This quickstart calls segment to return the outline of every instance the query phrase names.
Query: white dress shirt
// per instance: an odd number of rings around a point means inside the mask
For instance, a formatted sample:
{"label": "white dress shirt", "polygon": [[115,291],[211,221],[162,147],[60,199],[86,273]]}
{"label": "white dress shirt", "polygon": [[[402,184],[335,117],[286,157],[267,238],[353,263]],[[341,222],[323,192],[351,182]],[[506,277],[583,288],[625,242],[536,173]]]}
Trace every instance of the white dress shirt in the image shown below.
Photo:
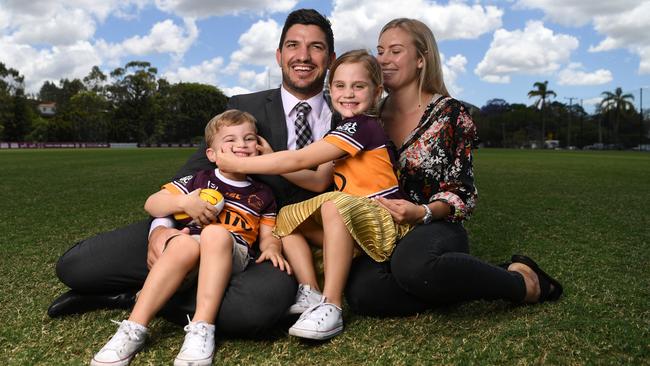
{"label": "white dress shirt", "polygon": [[325,100],[322,92],[306,100],[302,100],[289,93],[284,87],[281,87],[281,94],[285,116],[285,120],[287,127],[287,148],[290,150],[296,150],[296,142],[295,121],[297,112],[294,107],[301,102],[306,102],[311,106],[311,110],[307,117],[307,121],[312,131],[313,141],[321,140],[327,132],[331,129],[331,125],[332,113]]}

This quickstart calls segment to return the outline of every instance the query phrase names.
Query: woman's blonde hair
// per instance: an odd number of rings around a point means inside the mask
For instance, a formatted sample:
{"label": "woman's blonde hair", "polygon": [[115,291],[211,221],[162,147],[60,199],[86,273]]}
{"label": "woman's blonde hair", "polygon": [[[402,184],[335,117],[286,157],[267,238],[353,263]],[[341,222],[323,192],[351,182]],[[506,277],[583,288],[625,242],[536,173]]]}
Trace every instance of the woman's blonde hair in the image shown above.
{"label": "woman's blonde hair", "polygon": [[[358,63],[362,65],[366,70],[371,81],[375,89],[381,88],[383,81],[383,75],[381,69],[381,67],[375,57],[370,54],[367,50],[361,49],[348,51],[337,57],[330,67],[329,72],[328,85],[331,89],[334,74],[338,67],[343,64]],[[375,115],[377,112],[376,105],[376,101],[373,102],[370,109],[365,113],[369,115]]]}
{"label": "woman's blonde hair", "polygon": [[423,61],[423,66],[419,71],[419,78],[418,85],[420,94],[424,91],[431,94],[440,94],[444,96],[450,96],[444,82],[440,57],[436,41],[432,32],[428,26],[419,20],[407,18],[397,18],[392,20],[383,27],[380,33],[380,37],[386,31],[393,28],[399,28],[411,35],[415,47],[418,55]]}

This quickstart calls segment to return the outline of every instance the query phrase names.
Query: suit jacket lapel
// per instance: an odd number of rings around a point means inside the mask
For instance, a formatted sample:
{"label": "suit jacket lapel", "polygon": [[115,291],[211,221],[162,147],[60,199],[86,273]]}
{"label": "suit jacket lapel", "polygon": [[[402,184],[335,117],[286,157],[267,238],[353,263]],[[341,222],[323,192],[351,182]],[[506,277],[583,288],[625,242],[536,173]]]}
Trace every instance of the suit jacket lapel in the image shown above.
{"label": "suit jacket lapel", "polygon": [[283,107],[280,90],[279,88],[273,90],[267,97],[266,110],[266,114],[268,118],[270,130],[272,131],[271,136],[271,140],[269,143],[275,151],[283,150],[287,150],[287,138],[288,140],[287,125],[285,119],[285,114]]}

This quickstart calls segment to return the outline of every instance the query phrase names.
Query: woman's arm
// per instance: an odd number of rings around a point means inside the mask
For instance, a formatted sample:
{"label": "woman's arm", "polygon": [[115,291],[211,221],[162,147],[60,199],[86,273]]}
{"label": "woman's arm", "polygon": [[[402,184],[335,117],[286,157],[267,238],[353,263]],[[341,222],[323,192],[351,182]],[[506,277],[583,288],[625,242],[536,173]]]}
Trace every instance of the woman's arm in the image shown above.
{"label": "woman's arm", "polygon": [[472,150],[477,142],[476,129],[471,117],[462,106],[458,106],[453,112],[450,121],[453,125],[453,134],[446,137],[450,142],[452,160],[444,168],[440,185],[440,191],[432,196],[430,200],[431,204],[437,202],[446,203],[449,207],[449,214],[447,220],[456,222],[465,220],[470,216],[476,204],[477,192],[474,182]]}
{"label": "woman's arm", "polygon": [[229,151],[222,151],[217,154],[216,159],[216,163],[219,168],[224,171],[233,173],[254,174],[282,174],[315,167],[319,165],[339,158],[347,154],[345,151],[323,140],[319,140],[299,150],[286,150],[253,157],[237,157]]}

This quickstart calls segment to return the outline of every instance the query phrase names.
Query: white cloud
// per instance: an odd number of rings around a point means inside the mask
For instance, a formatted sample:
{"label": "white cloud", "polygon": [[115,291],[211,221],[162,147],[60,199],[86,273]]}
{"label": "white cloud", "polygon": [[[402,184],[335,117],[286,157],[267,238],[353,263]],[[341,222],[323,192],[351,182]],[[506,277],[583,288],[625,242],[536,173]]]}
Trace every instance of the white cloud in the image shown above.
{"label": "white cloud", "polygon": [[604,69],[599,69],[591,73],[583,71],[583,66],[579,63],[572,63],[558,73],[558,85],[599,85],[611,82],[613,78],[611,71]]}
{"label": "white cloud", "polygon": [[493,6],[469,5],[459,1],[453,1],[446,5],[440,5],[434,2],[421,0],[381,1],[369,0],[335,0],[333,6],[333,10],[330,18],[336,39],[336,49],[341,52],[357,48],[375,49],[380,28],[398,15],[395,10],[399,10],[399,16],[421,20],[431,28],[437,40],[466,39],[474,39],[501,26],[503,10]]}
{"label": "white cloud", "polygon": [[178,82],[197,82],[215,85],[218,85],[218,77],[223,65],[224,61],[222,57],[217,57],[210,60],[203,61],[201,64],[188,67],[180,67],[173,71],[168,71],[163,74],[164,78],[173,83]]}
{"label": "white cloud", "polygon": [[4,39],[0,39],[0,53],[2,60],[6,65],[19,70],[21,74],[25,76],[26,88],[29,92],[37,92],[45,80],[56,81],[62,78],[83,78],[91,70],[92,66],[101,64],[101,59],[92,45],[85,41],[79,41],[73,45],[55,46],[50,49],[38,50],[32,47],[8,42]]}
{"label": "white cloud", "polygon": [[596,106],[600,104],[602,102],[603,98],[601,97],[592,97],[594,98],[590,98],[582,100],[583,107],[584,106]]}
{"label": "white cloud", "polygon": [[442,63],[443,73],[445,84],[449,90],[452,95],[458,95],[462,93],[463,89],[457,84],[457,80],[460,74],[466,73],[466,68],[467,60],[465,56],[458,54],[446,60],[445,56],[441,53],[441,59]]}
{"label": "white cloud", "polygon": [[474,71],[482,80],[495,83],[509,83],[511,74],[530,74],[545,75],[557,71],[563,63],[568,62],[571,52],[578,47],[578,40],[573,36],[562,34],[556,34],[551,30],[545,27],[541,21],[528,21],[524,30],[509,31],[501,28],[495,32],[490,46],[483,59],[477,66]]}
{"label": "white cloud", "polygon": [[566,26],[582,26],[587,24],[596,16],[622,13],[639,4],[639,0],[591,0],[587,1],[583,0],[518,0],[515,4],[515,8],[540,9],[546,14],[546,19],[559,23]]}
{"label": "white cloud", "polygon": [[281,26],[270,18],[269,20],[261,20],[255,23],[244,33],[239,38],[239,42],[240,48],[231,55],[231,62],[238,64],[246,64],[268,66],[276,64],[275,54],[277,49],[281,33]]}
{"label": "white cloud", "polygon": [[198,36],[199,31],[194,21],[190,19],[185,19],[185,29],[177,25],[172,20],[168,19],[161,22],[156,23],[151,29],[148,35],[144,36],[135,36],[123,41],[118,47],[123,48],[123,53],[133,55],[143,55],[155,53],[173,53],[179,55],[184,54],[194,42]]}
{"label": "white cloud", "polygon": [[227,1],[184,0],[156,0],[155,3],[159,9],[185,17],[192,17],[203,18],[213,16],[232,15],[242,13],[250,13],[259,14],[279,12],[285,12],[290,10],[299,2],[296,0],[249,0]]}
{"label": "white cloud", "polygon": [[96,41],[96,47],[98,51],[102,56],[103,62],[110,66],[116,66],[121,64],[123,58],[132,55],[140,56],[158,53],[163,54],[168,53],[172,55],[175,61],[179,61],[196,40],[198,36],[199,32],[194,20],[190,19],[184,19],[185,28],[178,26],[171,20],[168,19],[154,24],[149,33],[144,36],[134,36],[119,43],[109,43],[103,40]]}
{"label": "white cloud", "polygon": [[593,0],[589,1],[577,0],[518,0],[517,6],[528,8],[539,9],[545,12],[547,18],[567,26],[582,26],[591,22],[595,30],[606,37],[596,45],[589,48],[590,52],[602,52],[617,49],[625,49],[639,56],[640,60],[638,72],[642,74],[650,74],[650,32],[648,32],[648,24],[650,24],[650,0]]}
{"label": "white cloud", "polygon": [[231,87],[220,88],[225,95],[229,97],[235,95],[243,94],[247,94],[252,92],[253,91],[242,87],[236,86],[236,87],[229,88]]}
{"label": "white cloud", "polygon": [[[279,85],[281,78],[281,71],[276,61],[275,56],[281,33],[281,26],[270,18],[269,20],[261,20],[255,23],[244,33],[239,37],[239,49],[232,53],[230,57],[230,62],[224,70],[224,73],[233,74],[238,74],[239,78],[239,82],[247,88],[254,90],[266,89],[270,85],[274,86]],[[247,66],[263,67],[264,71],[257,73],[254,70],[242,69]]]}

